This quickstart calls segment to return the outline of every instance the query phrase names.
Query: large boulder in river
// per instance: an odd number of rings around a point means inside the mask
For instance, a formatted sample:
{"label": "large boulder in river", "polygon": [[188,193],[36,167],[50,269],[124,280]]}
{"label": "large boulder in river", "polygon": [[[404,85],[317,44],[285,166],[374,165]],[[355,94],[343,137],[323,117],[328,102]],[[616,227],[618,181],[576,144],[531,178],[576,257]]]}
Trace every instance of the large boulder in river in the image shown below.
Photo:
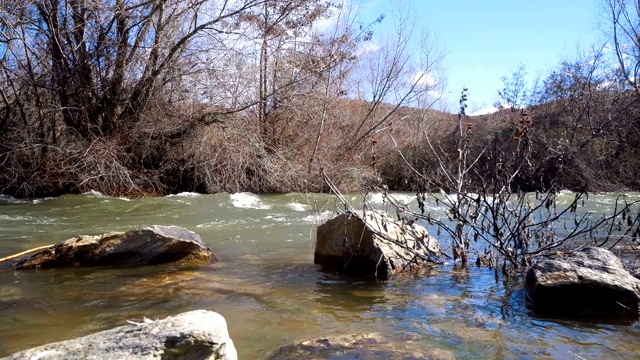
{"label": "large boulder in river", "polygon": [[80,235],[62,242],[16,263],[13,268],[20,269],[49,268],[62,267],[85,266],[147,265],[181,261],[209,262],[217,260],[210,250],[205,245],[200,237],[195,233],[180,227],[170,226],[152,226],[152,227],[122,232],[117,232],[96,236]]}
{"label": "large boulder in river", "polygon": [[629,313],[637,315],[640,302],[640,281],[626,270],[621,260],[608,250],[596,247],[589,247],[578,251],[566,253],[560,253],[538,257],[533,265],[527,270],[525,285],[527,295],[535,311],[563,315],[586,315],[620,313]]}
{"label": "large boulder in river", "polygon": [[362,276],[375,276],[382,279],[387,279],[403,273],[414,273],[430,269],[438,264],[440,253],[439,242],[434,238],[430,236],[425,228],[417,224],[411,224],[396,219],[385,212],[376,210],[368,210],[364,212],[348,212],[341,214],[318,227],[314,257],[314,264],[320,264],[325,270],[332,270],[351,275]]}
{"label": "large boulder in river", "polygon": [[99,359],[103,360],[130,359],[202,359],[237,360],[237,353],[233,343],[229,336],[226,321],[220,314],[214,312],[202,310],[197,310],[184,313],[161,320],[154,321],[146,319],[141,323],[129,322],[130,324],[71,340],[52,343],[15,353],[3,360],[35,359],[44,360],[52,360]]}

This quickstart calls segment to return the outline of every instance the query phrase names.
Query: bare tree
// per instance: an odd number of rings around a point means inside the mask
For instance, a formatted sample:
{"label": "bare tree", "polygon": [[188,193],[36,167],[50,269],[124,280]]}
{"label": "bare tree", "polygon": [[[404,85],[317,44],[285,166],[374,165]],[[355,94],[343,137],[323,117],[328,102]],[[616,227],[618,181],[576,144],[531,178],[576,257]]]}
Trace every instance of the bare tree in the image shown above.
{"label": "bare tree", "polygon": [[295,48],[299,42],[308,37],[313,25],[320,19],[329,15],[331,9],[337,6],[332,1],[284,0],[265,0],[260,7],[244,15],[244,20],[254,25],[258,32],[259,50],[258,83],[258,120],[261,125],[261,135],[266,143],[272,146],[274,125],[269,123],[270,112],[279,106],[281,85],[288,80],[282,79],[282,64],[285,60],[283,55]]}
{"label": "bare tree", "polygon": [[427,29],[418,27],[419,22],[411,8],[402,3],[394,7],[393,13],[382,21],[392,21],[392,30],[388,33],[379,33],[377,42],[375,36],[361,50],[359,68],[351,79],[352,85],[351,95],[367,104],[352,132],[350,147],[358,147],[375,133],[390,125],[392,117],[402,106],[429,108],[441,97],[440,93],[443,82],[442,63],[444,55],[443,47],[429,34]]}
{"label": "bare tree", "polygon": [[579,55],[577,59],[562,62],[542,81],[542,85],[533,99],[535,105],[532,109],[532,114],[536,119],[536,127],[531,135],[536,166],[531,178],[536,178],[545,187],[553,187],[549,180],[553,178],[560,184],[564,178],[572,178],[574,187],[585,190],[606,189],[606,179],[594,182],[594,173],[607,172],[611,175],[610,169],[606,170],[611,157],[625,152],[633,144],[628,141],[628,134],[635,133],[637,123],[630,114],[633,102],[633,96],[628,96],[619,86],[614,74],[608,73],[602,49],[595,48],[587,55]]}
{"label": "bare tree", "polygon": [[501,101],[493,105],[497,108],[506,107],[514,110],[522,108],[528,105],[529,100],[528,97],[530,96],[526,78],[527,74],[526,68],[524,64],[522,64],[508,76],[501,77],[503,84],[503,88],[497,91]]}
{"label": "bare tree", "polygon": [[0,136],[0,190],[18,194],[50,194],[97,189],[112,193],[158,193],[182,190],[214,191],[231,190],[274,191],[324,189],[316,170],[331,167],[337,172],[358,174],[371,155],[379,150],[372,141],[389,131],[393,123],[408,121],[398,110],[418,105],[426,109],[439,98],[441,49],[430,37],[417,38],[417,19],[409,17],[410,11],[400,12],[393,17],[395,32],[390,35],[375,34],[370,26],[357,26],[358,13],[351,2],[294,0],[154,0],[150,1],[98,0],[0,0]]}
{"label": "bare tree", "polygon": [[[80,1],[32,0],[19,7],[17,26],[3,38],[11,47],[4,54],[8,61],[3,62],[6,78],[26,68],[32,79],[31,86],[36,90],[44,90],[55,94],[58,108],[64,123],[82,138],[105,136],[134,126],[148,108],[152,99],[181,60],[184,53],[196,38],[205,34],[213,35],[233,31],[233,19],[263,2],[256,0],[214,3],[209,1],[113,1]],[[12,11],[12,7],[6,4],[5,11]]]}
{"label": "bare tree", "polygon": [[604,7],[607,20],[608,33],[617,58],[621,76],[636,93],[640,97],[639,77],[640,75],[640,2],[632,0],[604,0]]}

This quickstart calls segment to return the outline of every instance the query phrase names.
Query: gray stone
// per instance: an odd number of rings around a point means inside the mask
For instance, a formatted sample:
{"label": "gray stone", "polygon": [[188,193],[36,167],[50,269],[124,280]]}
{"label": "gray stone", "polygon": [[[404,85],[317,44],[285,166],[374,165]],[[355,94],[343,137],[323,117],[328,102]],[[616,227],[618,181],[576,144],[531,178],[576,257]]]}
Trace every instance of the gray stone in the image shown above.
{"label": "gray stone", "polygon": [[626,270],[621,260],[608,250],[596,247],[589,247],[578,251],[566,253],[560,253],[538,257],[533,264],[527,271],[525,285],[525,290],[534,310],[546,313],[555,313],[565,315],[581,315],[619,313],[638,313],[640,301],[640,281]]}
{"label": "gray stone", "polygon": [[199,262],[213,262],[217,261],[211,250],[207,248],[200,237],[195,233],[180,227],[170,226],[154,226],[149,228],[138,229],[125,232],[117,232],[96,236],[80,235],[57,244],[50,248],[39,252],[12,265],[16,269],[54,268],[61,267],[90,266],[148,265],[180,261]]}
{"label": "gray stone", "polygon": [[438,241],[429,235],[425,228],[417,224],[411,224],[395,219],[385,212],[376,210],[368,210],[364,212],[349,212],[341,214],[318,227],[314,257],[314,263],[319,264],[325,269],[358,276],[375,276],[382,279],[387,279],[398,275],[429,270],[439,263],[440,249]]}
{"label": "gray stone", "polygon": [[394,344],[386,340],[380,334],[374,333],[357,334],[305,340],[280,348],[278,352],[273,358],[274,360],[285,359],[303,359],[307,360],[334,359],[355,359],[408,360],[419,359],[436,360],[451,360],[456,358],[449,350],[435,349],[424,350],[419,344],[410,341]]}
{"label": "gray stone", "polygon": [[15,353],[3,359],[8,360],[37,359],[42,360],[65,360],[84,359],[88,360],[145,359],[209,359],[232,360],[237,359],[237,353],[233,343],[229,336],[225,319],[218,313],[202,310],[197,310],[184,313],[161,320],[153,321],[147,320],[140,323],[133,323],[72,340],[52,343]]}

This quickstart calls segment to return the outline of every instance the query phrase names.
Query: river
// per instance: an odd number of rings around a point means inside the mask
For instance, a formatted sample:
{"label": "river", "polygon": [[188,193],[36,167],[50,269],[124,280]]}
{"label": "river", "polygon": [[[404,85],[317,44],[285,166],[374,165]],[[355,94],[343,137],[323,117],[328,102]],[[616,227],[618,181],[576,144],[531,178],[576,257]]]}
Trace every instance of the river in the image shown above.
{"label": "river", "polygon": [[[194,309],[214,310],[224,316],[241,359],[269,359],[282,347],[303,339],[325,336],[375,332],[382,334],[398,348],[437,349],[450,352],[460,359],[552,358],[557,359],[636,359],[640,353],[640,325],[604,322],[547,319],[538,317],[527,308],[521,278],[506,279],[485,268],[456,269],[449,261],[429,276],[388,281],[363,281],[321,272],[313,262],[315,226],[332,215],[336,206],[332,196],[292,194],[275,195],[231,194],[202,195],[187,193],[164,197],[136,199],[107,197],[96,192],[48,199],[19,200],[0,195],[0,257],[38,246],[57,242],[81,234],[99,234],[157,224],[183,226],[198,233],[219,259],[219,263],[197,268],[175,268],[171,265],[131,268],[64,269],[0,273],[0,357],[26,348],[79,336],[125,324],[127,320],[156,319]],[[613,196],[603,194],[590,197],[590,207],[601,209],[612,205]],[[381,194],[373,194],[369,200],[381,206]],[[412,194],[396,194],[403,202],[411,202]]]}

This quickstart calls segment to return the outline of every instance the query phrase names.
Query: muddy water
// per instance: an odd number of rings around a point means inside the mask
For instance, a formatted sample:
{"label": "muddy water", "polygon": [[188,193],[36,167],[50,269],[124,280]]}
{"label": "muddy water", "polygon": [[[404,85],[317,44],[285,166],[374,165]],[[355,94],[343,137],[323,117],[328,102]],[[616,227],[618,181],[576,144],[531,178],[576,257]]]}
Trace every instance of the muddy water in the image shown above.
{"label": "muddy water", "polygon": [[[41,344],[75,337],[125,324],[127,320],[153,319],[194,309],[207,309],[221,313],[227,319],[231,335],[242,359],[270,358],[280,347],[305,338],[356,333],[377,332],[389,338],[396,348],[441,349],[463,359],[492,358],[600,358],[633,359],[640,355],[640,328],[636,323],[619,324],[609,321],[571,321],[537,318],[526,306],[521,279],[504,279],[486,268],[457,269],[451,264],[445,264],[429,276],[389,282],[361,281],[323,273],[313,263],[313,234],[315,225],[332,214],[336,207],[330,196],[225,194],[209,195],[183,194],[161,198],[141,199],[113,198],[91,193],[86,195],[24,201],[0,197],[0,257],[37,246],[56,242],[80,234],[96,234],[156,224],[183,226],[197,232],[220,259],[220,263],[202,268],[174,268],[170,265],[136,268],[70,269],[0,273],[0,356]],[[613,197],[603,194],[591,198],[591,207],[596,211],[612,205]],[[411,194],[398,194],[402,201],[411,202]],[[371,196],[371,202],[381,204],[380,194]]]}

